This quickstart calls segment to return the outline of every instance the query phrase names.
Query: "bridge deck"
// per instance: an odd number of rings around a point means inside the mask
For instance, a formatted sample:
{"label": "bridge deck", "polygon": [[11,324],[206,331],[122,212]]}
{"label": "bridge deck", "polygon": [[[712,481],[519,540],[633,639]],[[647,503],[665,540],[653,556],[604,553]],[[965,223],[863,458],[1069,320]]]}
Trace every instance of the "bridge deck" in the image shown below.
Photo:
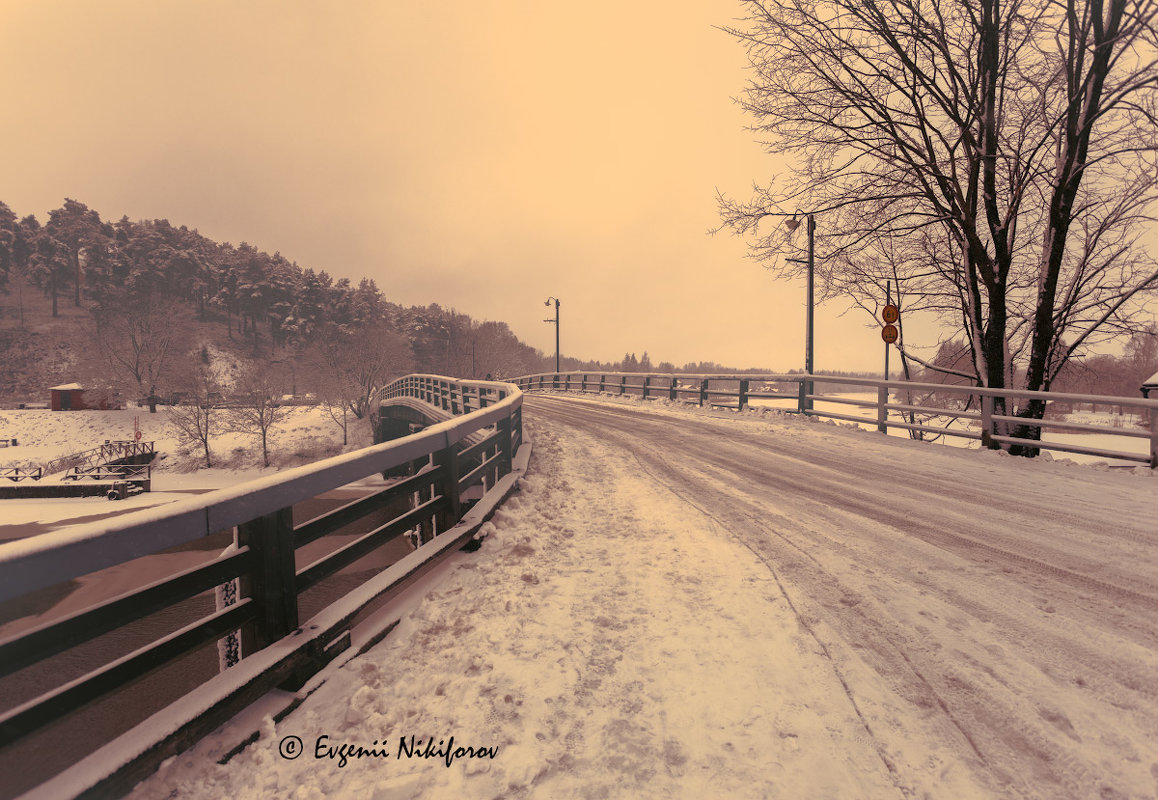
{"label": "bridge deck", "polygon": [[[522,495],[497,513],[493,535],[378,648],[311,697],[261,742],[221,768],[184,757],[143,787],[144,796],[174,789],[183,797],[220,797],[247,787],[407,797],[582,796],[666,797],[1145,796],[1155,791],[1152,764],[1158,763],[1158,501],[1154,478],[935,447],[786,418],[747,422],[581,401],[529,397],[524,405],[536,452]],[[499,748],[494,760],[405,757],[399,738]],[[316,743],[325,734],[329,743],[384,747],[387,756],[352,759],[343,767]],[[286,761],[275,750],[287,735],[302,738],[304,757]]]}

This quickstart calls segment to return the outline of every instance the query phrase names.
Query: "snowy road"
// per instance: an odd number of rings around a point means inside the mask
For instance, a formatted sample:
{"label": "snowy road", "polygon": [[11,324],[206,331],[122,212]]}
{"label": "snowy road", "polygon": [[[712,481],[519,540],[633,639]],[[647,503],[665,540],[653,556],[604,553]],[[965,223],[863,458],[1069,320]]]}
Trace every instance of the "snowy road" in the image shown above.
{"label": "snowy road", "polygon": [[[922,444],[776,415],[721,420],[657,406],[531,396],[526,398],[525,417],[536,449],[522,492],[499,512],[483,549],[459,556],[457,568],[382,645],[351,664],[248,750],[222,767],[196,756],[182,757],[138,789],[137,797],[467,798],[934,797],[1154,797],[1158,786],[1158,478]],[[416,759],[398,743],[410,735],[498,749],[494,758]],[[375,751],[341,765],[317,744],[320,737]],[[284,736],[301,736],[305,756],[290,761],[277,753]]]}
{"label": "snowy road", "polygon": [[991,790],[1043,797],[1094,797],[1106,789],[1148,797],[1158,791],[1158,492],[1154,479],[1051,464],[1027,464],[988,453],[967,453],[831,428],[802,422],[760,435],[725,424],[545,398],[531,398],[528,413],[553,426],[597,435],[630,453],[643,472],[710,517],[778,575],[797,614],[825,651],[901,784],[922,765],[926,747],[947,764],[965,764]]}

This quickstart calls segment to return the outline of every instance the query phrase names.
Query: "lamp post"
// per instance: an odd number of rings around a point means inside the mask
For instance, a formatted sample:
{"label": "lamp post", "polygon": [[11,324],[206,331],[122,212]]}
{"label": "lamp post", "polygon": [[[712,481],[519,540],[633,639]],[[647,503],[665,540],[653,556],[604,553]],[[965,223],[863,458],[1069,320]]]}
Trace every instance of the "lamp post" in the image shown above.
{"label": "lamp post", "polygon": [[[815,222],[813,213],[806,213],[807,247],[807,259],[787,259],[790,261],[807,264],[805,360],[805,375],[811,375],[813,371],[814,313],[814,242]],[[812,401],[809,397],[812,393],[812,381],[804,380],[801,384],[800,411],[806,412],[812,409]],[[796,230],[800,223],[795,214],[784,222],[790,233]]]}
{"label": "lamp post", "polygon": [[559,311],[560,303],[559,299],[550,296],[544,303],[549,307],[554,301],[555,311],[555,315],[554,319],[548,319],[543,321],[555,324],[556,335],[555,360],[555,372],[557,377],[560,370],[559,322]]}

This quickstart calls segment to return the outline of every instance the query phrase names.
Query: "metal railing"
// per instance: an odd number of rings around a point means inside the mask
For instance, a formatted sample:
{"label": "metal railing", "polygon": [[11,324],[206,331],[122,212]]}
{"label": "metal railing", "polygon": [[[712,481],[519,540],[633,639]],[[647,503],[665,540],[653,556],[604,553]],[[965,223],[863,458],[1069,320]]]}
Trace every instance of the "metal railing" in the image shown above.
{"label": "metal railing", "polygon": [[[794,374],[677,375],[657,373],[577,372],[541,373],[510,379],[524,391],[556,391],[607,394],[694,403],[700,406],[741,409],[751,406],[753,400],[767,401],[783,410],[819,418],[828,418],[873,426],[882,433],[897,429],[976,440],[985,448],[1016,447],[1073,453],[1139,463],[1158,470],[1158,399],[1046,392],[834,376]],[[1144,427],[1135,430],[1057,420],[1056,407],[1086,404],[1132,409],[1140,415]],[[1148,441],[1148,453],[1034,438],[1031,431],[1111,435],[1118,441],[1142,439]],[[821,394],[815,390],[818,385],[853,387],[876,393],[872,400]],[[1020,415],[1009,407],[1025,401],[1038,401],[1045,406],[1042,418]],[[869,415],[859,415],[816,408],[818,402],[868,409]],[[916,414],[928,418],[917,423]]]}
{"label": "metal railing", "polygon": [[[279,685],[295,688],[348,647],[351,617],[464,543],[479,526],[462,531],[463,493],[477,485],[488,491],[502,484],[522,443],[521,392],[508,383],[459,381],[439,376],[413,375],[398,380],[384,393],[387,399],[411,398],[451,412],[451,418],[412,435],[165,506],[0,545],[0,603],[43,590],[65,581],[233,528],[234,551],[138,589],[0,641],[0,677],[47,661],[68,649],[237,579],[242,589],[239,600],[65,684],[0,712],[0,748],[7,747],[166,663],[240,629],[245,669],[230,669],[217,676],[216,701],[105,778],[91,791],[117,793],[228,719],[256,697]],[[396,538],[419,530],[413,564],[404,559],[373,580],[393,578],[344,598],[348,607],[320,622],[299,625],[300,593]],[[293,504],[408,464],[413,474],[301,524],[293,520]],[[298,569],[294,557],[301,547],[399,501],[409,509]]]}

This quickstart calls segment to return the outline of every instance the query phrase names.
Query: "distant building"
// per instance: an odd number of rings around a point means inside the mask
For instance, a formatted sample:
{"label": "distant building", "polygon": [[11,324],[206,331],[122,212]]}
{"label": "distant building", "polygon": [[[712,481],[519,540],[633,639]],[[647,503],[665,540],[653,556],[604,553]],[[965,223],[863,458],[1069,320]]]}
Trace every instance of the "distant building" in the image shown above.
{"label": "distant building", "polygon": [[1158,390],[1158,373],[1155,373],[1142,383],[1140,388],[1144,398],[1148,398],[1151,390]]}
{"label": "distant building", "polygon": [[73,410],[83,410],[87,408],[84,399],[84,389],[80,384],[72,383],[50,388],[50,407],[52,411]]}

